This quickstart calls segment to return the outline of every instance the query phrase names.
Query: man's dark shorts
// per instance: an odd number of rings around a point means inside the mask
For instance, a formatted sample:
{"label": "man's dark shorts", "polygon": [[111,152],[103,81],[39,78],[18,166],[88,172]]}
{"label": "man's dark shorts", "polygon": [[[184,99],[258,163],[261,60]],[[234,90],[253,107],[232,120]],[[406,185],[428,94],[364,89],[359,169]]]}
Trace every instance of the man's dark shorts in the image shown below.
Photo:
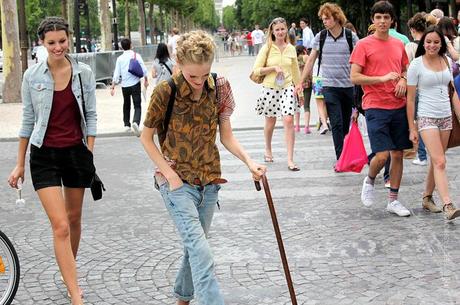
{"label": "man's dark shorts", "polygon": [[378,109],[366,109],[365,114],[369,139],[371,146],[372,152],[376,153],[391,150],[402,150],[412,148],[412,143],[409,139],[409,130],[406,113],[406,107],[394,110]]}

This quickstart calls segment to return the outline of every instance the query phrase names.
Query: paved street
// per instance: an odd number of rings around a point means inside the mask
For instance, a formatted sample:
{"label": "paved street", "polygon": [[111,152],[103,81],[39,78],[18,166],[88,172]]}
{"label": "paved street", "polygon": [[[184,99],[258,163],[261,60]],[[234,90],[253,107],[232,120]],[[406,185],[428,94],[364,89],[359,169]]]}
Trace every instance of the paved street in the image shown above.
{"label": "paved street", "polygon": [[[269,177],[294,281],[299,304],[460,304],[459,221],[447,222],[439,215],[429,215],[421,210],[420,199],[425,168],[414,166],[407,161],[401,196],[413,213],[410,218],[399,218],[384,211],[386,194],[379,176],[377,182],[379,204],[369,209],[363,207],[359,201],[360,185],[364,174],[337,174],[332,171],[333,153],[330,136],[298,135],[295,158],[302,170],[296,174],[287,170],[281,130],[276,130],[274,142],[275,163],[269,165]],[[85,208],[83,238],[78,262],[80,283],[85,292],[86,304],[174,304],[170,291],[182,251],[173,227],[157,191],[152,188],[152,167],[136,137],[100,138],[97,143],[95,157],[97,168],[108,189],[102,201],[94,202],[87,196]],[[274,235],[263,192],[256,192],[245,167],[227,152],[222,151],[223,175],[230,181],[221,191],[221,210],[217,211],[210,236],[217,267],[217,272],[227,304],[237,305],[258,304],[290,304]],[[14,240],[22,265],[22,280],[15,304],[26,305],[68,304],[65,289],[53,257],[52,242],[48,221],[28,180],[24,192],[27,203],[25,208],[15,208],[15,193],[4,183],[0,184],[0,227]],[[238,131],[237,136],[253,157],[260,160],[263,153],[262,130]],[[0,143],[0,173],[5,179],[15,160],[16,143]],[[457,150],[451,150],[448,159],[453,198],[458,202],[460,157]]]}

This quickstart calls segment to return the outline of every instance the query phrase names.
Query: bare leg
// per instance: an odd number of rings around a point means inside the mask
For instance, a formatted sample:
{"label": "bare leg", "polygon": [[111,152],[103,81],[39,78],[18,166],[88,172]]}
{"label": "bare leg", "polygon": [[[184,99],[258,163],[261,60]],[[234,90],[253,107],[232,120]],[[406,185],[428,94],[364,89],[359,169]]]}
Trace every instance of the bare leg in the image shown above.
{"label": "bare leg", "polygon": [[398,189],[399,189],[402,177],[403,169],[403,151],[391,151],[391,155],[390,176],[390,184],[391,188]]}
{"label": "bare leg", "polygon": [[299,131],[300,127],[300,112],[296,112],[295,115],[295,125],[296,131]]}
{"label": "bare leg", "polygon": [[437,129],[429,129],[423,130],[420,133],[425,144],[427,150],[430,156],[430,169],[432,166],[434,181],[437,188],[442,201],[445,205],[451,202],[449,194],[448,185],[448,180],[446,172],[446,162],[445,153],[447,146],[448,140],[450,135],[450,131],[440,131]]}
{"label": "bare leg", "polygon": [[72,251],[75,259],[76,259],[80,241],[81,235],[81,224],[82,208],[84,192],[85,190],[82,188],[64,188],[64,192],[66,204],[66,209],[70,227],[70,238],[72,247]]}
{"label": "bare leg", "polygon": [[189,305],[189,302],[188,301],[178,300],[177,305]]}
{"label": "bare leg", "polygon": [[320,120],[321,123],[325,126],[327,126],[327,112],[325,103],[324,99],[320,98],[316,98],[317,107]]}
{"label": "bare leg", "polygon": [[288,166],[292,167],[296,165],[295,164],[293,160],[294,148],[295,140],[295,136],[293,122],[293,116],[289,115],[285,116],[283,116],[283,122],[285,135],[285,139],[287,150],[287,152]]}
{"label": "bare leg", "polygon": [[305,128],[309,128],[310,120],[310,113],[309,111],[305,111],[304,114],[304,116]]}
{"label": "bare leg", "polygon": [[72,299],[72,304],[82,304],[82,302],[77,281],[76,265],[71,245],[69,223],[61,187],[47,187],[37,191],[37,193],[50,221],[53,233],[54,248],[57,262]]}
{"label": "bare leg", "polygon": [[384,166],[389,156],[389,152],[387,151],[383,151],[385,152],[380,152],[376,153],[374,157],[372,158],[370,163],[369,166],[368,176],[371,177],[376,177],[381,170]]}
{"label": "bare leg", "polygon": [[265,126],[264,130],[265,142],[265,156],[272,158],[273,157],[272,150],[272,146],[271,146],[273,134],[276,122],[276,117],[265,117]]}
{"label": "bare leg", "polygon": [[423,196],[423,197],[434,194],[433,193],[435,188],[435,182],[434,178],[433,165],[430,159],[426,180],[425,189]]}

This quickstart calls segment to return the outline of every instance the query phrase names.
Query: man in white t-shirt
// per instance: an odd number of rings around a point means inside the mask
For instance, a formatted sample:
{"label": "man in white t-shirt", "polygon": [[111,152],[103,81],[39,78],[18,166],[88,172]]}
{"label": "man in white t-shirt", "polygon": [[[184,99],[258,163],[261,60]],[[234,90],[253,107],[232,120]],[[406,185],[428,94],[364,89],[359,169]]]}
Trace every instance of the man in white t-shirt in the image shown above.
{"label": "man in white t-shirt", "polygon": [[300,21],[300,26],[302,29],[302,44],[307,50],[311,50],[314,38],[313,32],[312,31],[309,26],[309,22],[308,19],[304,18],[301,18]]}
{"label": "man in white t-shirt", "polygon": [[179,30],[177,28],[173,28],[171,31],[173,35],[168,41],[168,50],[170,53],[171,56],[175,61],[176,57],[176,52],[177,42],[180,36],[179,34]]}
{"label": "man in white t-shirt", "polygon": [[255,30],[253,30],[251,35],[253,41],[255,54],[257,55],[262,45],[263,45],[264,35],[263,31],[259,29],[259,25],[257,23],[255,26]]}

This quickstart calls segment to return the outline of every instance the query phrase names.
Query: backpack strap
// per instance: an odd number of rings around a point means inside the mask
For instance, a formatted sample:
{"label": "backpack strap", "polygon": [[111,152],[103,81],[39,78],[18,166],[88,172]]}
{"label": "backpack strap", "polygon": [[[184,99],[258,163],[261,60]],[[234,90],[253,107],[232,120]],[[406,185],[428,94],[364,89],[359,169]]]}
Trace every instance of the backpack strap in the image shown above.
{"label": "backpack strap", "polygon": [[218,96],[217,81],[217,73],[211,73],[211,75],[214,81],[215,89],[216,98],[216,102],[218,102]]}
{"label": "backpack strap", "polygon": [[162,65],[169,71],[170,75],[172,75],[172,71],[165,62],[160,61],[160,63],[159,61],[160,65]]}
{"label": "backpack strap", "polygon": [[171,89],[171,92],[167,107],[167,109],[163,123],[163,129],[166,136],[166,134],[168,130],[169,124],[171,117],[174,104],[175,101],[177,88],[171,76],[167,81]]}
{"label": "backpack strap", "polygon": [[319,50],[318,61],[317,77],[319,75],[320,67],[322,59],[322,52],[327,35],[327,30],[325,29],[320,32]]}
{"label": "backpack strap", "polygon": [[346,39],[348,43],[349,47],[349,51],[351,55],[352,52],[354,47],[353,44],[352,31],[350,29],[344,28],[345,32]]}
{"label": "backpack strap", "polygon": [[[320,33],[319,51],[318,62],[318,68],[317,75],[319,75],[320,68],[322,57],[322,52],[327,35],[327,30],[323,29]],[[353,42],[352,31],[344,27],[345,35],[349,48],[350,55],[352,53],[354,46],[353,47]]]}

